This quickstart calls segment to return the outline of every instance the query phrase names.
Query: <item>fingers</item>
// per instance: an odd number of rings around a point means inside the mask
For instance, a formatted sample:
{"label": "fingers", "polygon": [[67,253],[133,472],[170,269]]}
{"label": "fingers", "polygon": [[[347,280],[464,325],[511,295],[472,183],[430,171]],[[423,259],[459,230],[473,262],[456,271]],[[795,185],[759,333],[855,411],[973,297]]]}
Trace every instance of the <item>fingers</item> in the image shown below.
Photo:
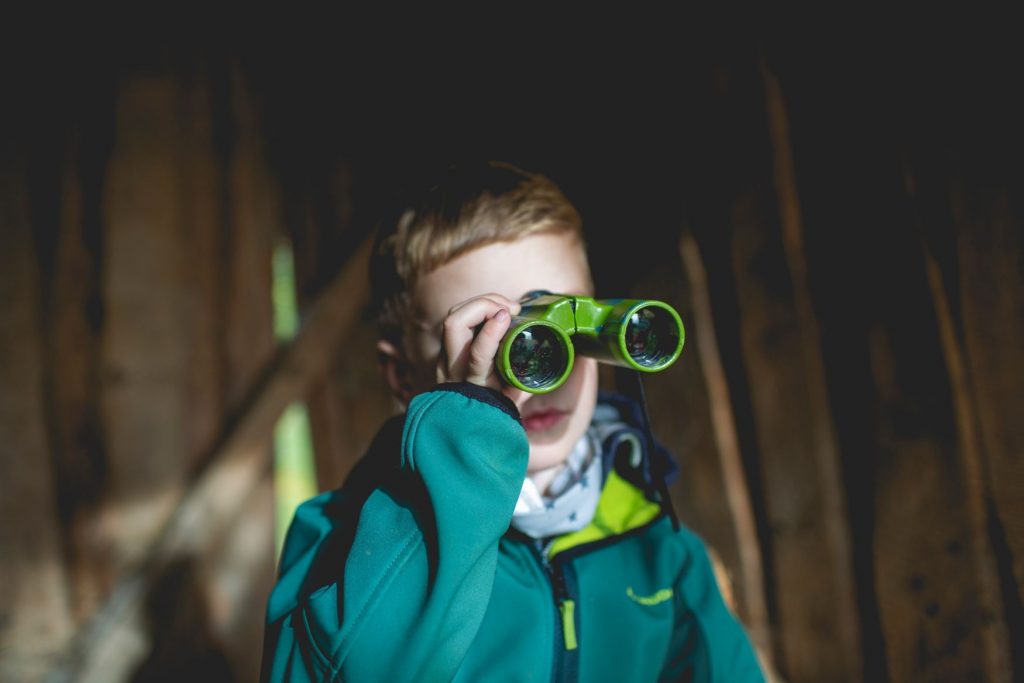
{"label": "fingers", "polygon": [[480,385],[498,388],[500,384],[494,374],[494,358],[502,338],[511,323],[511,316],[519,312],[520,304],[497,294],[488,294],[467,300],[453,307],[443,322],[442,337],[442,352],[438,358],[437,378],[439,382],[450,381],[467,381]]}
{"label": "fingers", "polygon": [[476,384],[486,386],[494,373],[494,359],[501,340],[509,325],[511,317],[508,311],[502,307],[489,319],[484,324],[470,346],[466,371],[466,381]]}

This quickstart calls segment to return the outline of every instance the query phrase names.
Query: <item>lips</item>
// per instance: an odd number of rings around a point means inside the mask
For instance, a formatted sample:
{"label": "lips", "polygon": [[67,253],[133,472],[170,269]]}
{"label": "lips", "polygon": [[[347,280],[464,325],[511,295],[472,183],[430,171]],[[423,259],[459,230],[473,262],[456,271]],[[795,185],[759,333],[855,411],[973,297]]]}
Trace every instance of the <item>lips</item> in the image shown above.
{"label": "lips", "polygon": [[551,428],[563,420],[568,414],[568,412],[554,409],[548,409],[534,412],[522,417],[522,423],[527,431],[542,431]]}

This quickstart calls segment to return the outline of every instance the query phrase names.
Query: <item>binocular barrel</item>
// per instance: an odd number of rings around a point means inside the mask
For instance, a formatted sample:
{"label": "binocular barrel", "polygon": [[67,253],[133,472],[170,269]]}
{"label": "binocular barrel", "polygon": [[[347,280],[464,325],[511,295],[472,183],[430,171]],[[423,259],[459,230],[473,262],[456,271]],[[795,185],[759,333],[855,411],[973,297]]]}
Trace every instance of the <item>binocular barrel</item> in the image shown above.
{"label": "binocular barrel", "polygon": [[499,347],[496,362],[502,377],[511,385],[532,393],[546,393],[559,387],[570,375],[576,353],[599,361],[645,372],[655,372],[666,369],[680,356],[685,337],[684,327],[677,313],[671,306],[659,301],[635,299],[601,299],[557,295],[545,293],[525,301],[519,314],[515,316]]}

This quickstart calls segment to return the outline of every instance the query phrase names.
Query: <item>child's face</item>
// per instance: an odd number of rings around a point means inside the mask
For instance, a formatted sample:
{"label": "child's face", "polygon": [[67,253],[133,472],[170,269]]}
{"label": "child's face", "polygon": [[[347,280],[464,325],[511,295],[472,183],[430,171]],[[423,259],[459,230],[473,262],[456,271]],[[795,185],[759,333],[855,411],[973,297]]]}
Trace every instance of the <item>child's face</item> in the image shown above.
{"label": "child's face", "polygon": [[[529,236],[512,242],[486,245],[461,255],[421,278],[413,294],[413,310],[416,326],[405,346],[413,368],[413,392],[418,393],[433,387],[437,360],[441,347],[441,325],[452,306],[486,293],[497,293],[516,302],[528,292],[540,289],[560,294],[592,295],[593,287],[584,249],[576,237],[568,233],[546,233]],[[593,359],[577,356],[571,374],[565,383],[553,392],[537,396],[502,384],[502,392],[518,406],[530,444],[529,472],[536,472],[563,462],[589,425],[597,398],[597,365]]]}

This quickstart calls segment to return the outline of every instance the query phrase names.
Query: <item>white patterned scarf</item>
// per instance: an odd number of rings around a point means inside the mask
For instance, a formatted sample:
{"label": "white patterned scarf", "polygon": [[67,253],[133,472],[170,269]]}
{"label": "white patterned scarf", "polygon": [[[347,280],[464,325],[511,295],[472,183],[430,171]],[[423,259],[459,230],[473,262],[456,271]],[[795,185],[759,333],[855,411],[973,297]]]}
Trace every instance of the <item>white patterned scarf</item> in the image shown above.
{"label": "white patterned scarf", "polygon": [[513,513],[512,526],[532,538],[543,538],[564,534],[581,529],[589,524],[595,513],[603,482],[602,445],[608,435],[627,426],[618,420],[618,412],[609,406],[597,405],[591,424],[575,445],[564,465],[548,486],[547,492],[542,494],[533,479],[526,477]]}

